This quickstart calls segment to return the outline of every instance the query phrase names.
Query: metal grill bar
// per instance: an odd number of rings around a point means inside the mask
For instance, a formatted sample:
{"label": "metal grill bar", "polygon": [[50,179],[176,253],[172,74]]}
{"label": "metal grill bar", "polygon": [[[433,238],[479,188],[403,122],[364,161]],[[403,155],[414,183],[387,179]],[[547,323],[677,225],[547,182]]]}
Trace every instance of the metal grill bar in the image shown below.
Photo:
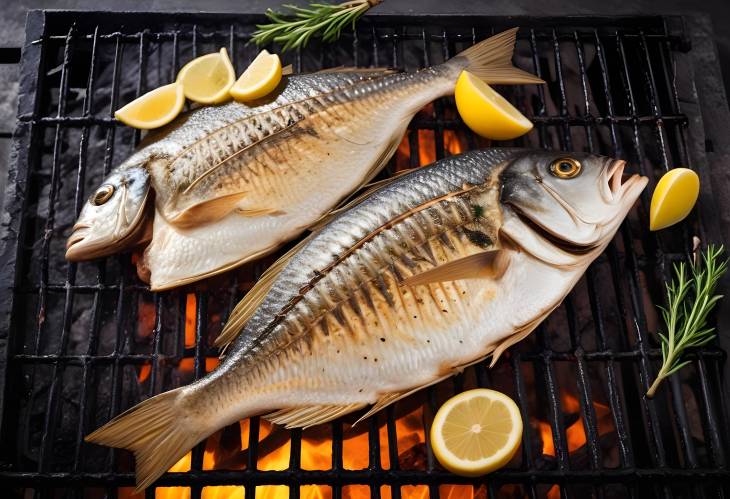
{"label": "metal grill bar", "polygon": [[[82,436],[142,398],[202,377],[214,352],[208,332],[220,327],[238,300],[267,266],[261,261],[218,281],[165,293],[152,293],[137,280],[128,254],[89,264],[66,264],[54,245],[77,214],[95,179],[120,161],[140,139],[113,120],[113,109],[157,85],[173,79],[182,63],[219,45],[226,46],[239,69],[253,58],[253,48],[244,46],[256,17],[128,16],[101,19],[92,14],[74,15],[74,27],[63,13],[34,14],[44,25],[34,31],[25,66],[39,65],[31,102],[20,103],[18,146],[38,142],[42,147],[21,166],[31,187],[21,215],[17,266],[12,269],[14,306],[9,329],[17,344],[10,352],[7,389],[26,380],[28,391],[17,400],[5,399],[3,429],[20,426],[29,432],[17,441],[3,440],[0,482],[30,489],[40,498],[66,488],[83,497],[82,487],[103,487],[109,497],[133,483],[128,453],[85,445]],[[727,443],[721,372],[726,350],[713,346],[692,352],[693,376],[675,376],[655,401],[643,397],[661,354],[651,333],[647,299],[657,297],[672,262],[686,257],[691,234],[713,239],[699,220],[693,219],[672,238],[649,236],[638,222],[629,219],[603,257],[598,259],[558,312],[529,339],[513,348],[492,371],[482,364],[413,398],[423,402],[419,431],[427,435],[433,415],[446,395],[478,385],[506,391],[516,399],[524,421],[522,452],[514,464],[486,478],[470,479],[442,472],[426,440],[409,449],[402,439],[404,401],[365,423],[367,468],[348,469],[343,441],[353,431],[347,419],[329,424],[332,437],[330,470],[301,470],[307,432],[290,432],[287,470],[262,472],[257,466],[266,458],[259,418],[251,418],[242,470],[205,469],[205,441],[192,450],[189,472],[165,474],[157,486],[189,486],[192,498],[202,497],[205,486],[240,485],[251,498],[262,485],[287,485],[290,497],[308,497],[299,486],[311,484],[328,486],[332,498],[351,498],[347,486],[366,485],[371,497],[413,498],[410,486],[423,486],[431,499],[444,496],[443,486],[465,483],[493,498],[506,492],[534,497],[622,497],[725,496]],[[686,135],[691,124],[680,105],[675,54],[686,45],[683,35],[670,31],[664,19],[648,18],[636,20],[572,19],[567,23],[525,18],[518,52],[549,85],[507,91],[535,124],[535,132],[512,145],[578,149],[625,157],[648,177],[679,164],[692,166]],[[290,56],[298,71],[343,64],[416,67],[439,62],[512,22],[499,18],[374,17],[360,23],[358,31],[325,51],[300,50]],[[486,145],[455,117],[452,100],[443,98],[413,120],[407,133],[408,157],[392,161],[386,171],[450,155],[453,137],[470,149]],[[71,407],[74,424],[69,443],[63,416]],[[70,200],[64,200],[66,178],[74,181]],[[387,470],[381,460],[381,445],[387,445]],[[81,347],[76,344],[78,327],[84,329]],[[188,374],[180,367],[190,359],[192,367]],[[649,195],[643,194],[641,210],[646,210]],[[82,308],[88,308],[88,319],[80,320]],[[148,326],[142,319],[151,312],[154,316]],[[194,313],[191,331],[185,316]],[[410,452],[418,462],[404,462]],[[34,410],[43,406],[40,422]]]}

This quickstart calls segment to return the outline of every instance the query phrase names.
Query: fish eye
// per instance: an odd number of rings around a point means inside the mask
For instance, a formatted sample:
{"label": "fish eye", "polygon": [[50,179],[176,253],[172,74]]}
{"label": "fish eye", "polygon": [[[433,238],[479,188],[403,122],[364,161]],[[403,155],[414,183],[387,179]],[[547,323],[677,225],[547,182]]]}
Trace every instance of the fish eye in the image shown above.
{"label": "fish eye", "polygon": [[582,166],[578,160],[571,158],[560,158],[553,161],[550,165],[550,170],[553,175],[559,178],[566,179],[574,178],[580,173]]}
{"label": "fish eye", "polygon": [[102,205],[108,201],[113,195],[115,190],[114,186],[109,184],[105,184],[98,188],[96,192],[92,196],[90,200],[91,204],[98,206]]}

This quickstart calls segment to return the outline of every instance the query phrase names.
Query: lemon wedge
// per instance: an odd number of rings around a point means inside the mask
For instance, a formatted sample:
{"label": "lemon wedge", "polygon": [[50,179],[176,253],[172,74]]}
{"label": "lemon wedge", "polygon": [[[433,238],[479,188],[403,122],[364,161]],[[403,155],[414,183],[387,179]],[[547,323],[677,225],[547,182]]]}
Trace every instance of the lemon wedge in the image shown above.
{"label": "lemon wedge", "polygon": [[482,80],[467,71],[462,71],[455,86],[455,100],[458,111],[462,119],[471,130],[483,137],[495,140],[508,140],[516,138],[532,130],[533,124],[503,97]]}
{"label": "lemon wedge", "polygon": [[158,88],[143,95],[116,111],[115,115],[116,119],[129,126],[140,129],[151,129],[160,127],[172,121],[181,111],[185,102],[185,98],[182,85],[176,82]]}
{"label": "lemon wedge", "polygon": [[466,476],[478,476],[497,470],[509,462],[520,445],[522,436],[522,420],[518,407],[510,397],[497,391],[485,389],[475,389],[464,392],[449,399],[437,412],[430,433],[430,440],[434,454],[443,467],[456,474]]}
{"label": "lemon wedge", "polygon": [[699,176],[693,171],[686,168],[675,168],[664,174],[657,184],[652,196],[650,208],[650,231],[656,231],[671,226],[686,218],[696,203],[699,193]]}
{"label": "lemon wedge", "polygon": [[221,48],[219,52],[205,55],[192,60],[183,67],[178,74],[177,81],[182,84],[186,98],[204,104],[215,104],[223,102],[229,98],[229,91],[235,80],[235,72],[225,48]]}
{"label": "lemon wedge", "polygon": [[236,100],[245,101],[257,99],[265,96],[274,90],[281,80],[282,76],[282,68],[280,58],[275,54],[270,54],[267,50],[262,50],[231,88],[230,93]]}

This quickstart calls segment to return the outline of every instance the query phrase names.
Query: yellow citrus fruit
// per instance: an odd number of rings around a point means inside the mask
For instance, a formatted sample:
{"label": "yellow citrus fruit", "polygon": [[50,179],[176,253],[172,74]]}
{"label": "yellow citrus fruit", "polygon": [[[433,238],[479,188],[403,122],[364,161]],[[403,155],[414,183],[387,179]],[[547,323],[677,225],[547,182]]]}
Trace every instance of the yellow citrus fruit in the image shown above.
{"label": "yellow citrus fruit", "polygon": [[151,129],[160,127],[172,121],[181,111],[185,102],[185,98],[182,85],[176,82],[158,88],[143,95],[116,111],[115,115],[116,119],[129,126],[140,129]]}
{"label": "yellow citrus fruit", "polygon": [[654,231],[662,229],[677,223],[687,217],[697,201],[699,193],[699,176],[693,171],[686,168],[675,168],[664,174],[657,184],[652,196],[650,211],[650,230]]}
{"label": "yellow citrus fruit", "polygon": [[497,470],[509,462],[520,445],[522,436],[522,419],[518,408],[514,401],[506,395],[496,391],[487,389],[475,389],[464,392],[449,399],[437,412],[430,433],[430,440],[434,454],[443,467],[456,474],[466,476],[478,476]]}
{"label": "yellow citrus fruit", "polygon": [[235,72],[225,48],[221,48],[219,52],[205,55],[192,60],[183,67],[178,74],[177,81],[182,84],[186,97],[193,101],[204,104],[215,104],[223,102],[229,98],[229,91],[235,80]]}
{"label": "yellow citrus fruit", "polygon": [[533,124],[505,99],[482,80],[467,71],[463,71],[457,81],[455,88],[455,100],[459,114],[468,127],[480,136],[495,140],[508,140],[516,138],[532,130]]}
{"label": "yellow citrus fruit", "polygon": [[267,50],[262,50],[231,88],[230,93],[236,100],[247,101],[257,99],[265,96],[272,92],[277,86],[281,80],[282,76],[282,68],[280,58],[275,54],[270,54]]}

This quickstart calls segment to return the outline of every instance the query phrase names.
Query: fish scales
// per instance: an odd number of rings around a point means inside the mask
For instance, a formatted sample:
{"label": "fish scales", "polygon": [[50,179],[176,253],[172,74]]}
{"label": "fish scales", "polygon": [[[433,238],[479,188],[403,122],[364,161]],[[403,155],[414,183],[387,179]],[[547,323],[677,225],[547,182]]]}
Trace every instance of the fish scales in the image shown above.
{"label": "fish scales", "polygon": [[[220,194],[238,188],[249,179],[246,166],[250,158],[242,153],[248,147],[287,128],[318,115],[318,125],[327,130],[335,122],[342,122],[344,118],[339,107],[346,106],[351,99],[367,99],[372,92],[388,91],[394,99],[402,98],[405,91],[393,92],[393,88],[398,86],[409,87],[412,93],[414,85],[428,84],[429,77],[424,80],[422,73],[415,79],[413,74],[385,75],[381,72],[367,73],[341,73],[292,76],[275,100],[268,104],[257,106],[242,106],[236,102],[213,108],[204,108],[191,113],[183,125],[172,131],[155,144],[153,137],[146,141],[154,143],[145,153],[153,157],[168,158],[164,161],[157,161],[156,165],[168,171],[161,182],[155,184],[162,206],[170,210],[168,216],[173,218],[175,206],[169,204],[181,194],[191,195],[191,189],[197,187],[207,193],[208,188]],[[233,163],[227,168],[219,168],[220,174],[201,176],[223,163]],[[388,85],[374,85],[371,80],[389,78]],[[356,94],[347,88],[354,85],[360,85],[364,90]],[[245,161],[233,161],[239,156]],[[365,105],[361,110],[371,108]],[[357,127],[358,120],[352,122]]]}
{"label": "fish scales", "polygon": [[541,80],[510,65],[516,30],[510,30],[478,43],[442,64],[413,73],[399,73],[388,70],[337,70],[306,75],[285,76],[272,94],[254,102],[196,108],[144,139],[139,151],[115,168],[83,209],[68,240],[66,256],[71,260],[83,260],[107,255],[149,242],[137,264],[138,274],[155,290],[167,289],[217,274],[269,253],[322,219],[352,192],[368,182],[393,156],[412,116],[427,103],[453,93],[455,82],[463,68],[492,83],[537,83]]}
{"label": "fish scales", "polygon": [[[278,424],[297,427],[321,423],[373,404],[366,416],[421,388],[453,374],[491,353],[496,360],[504,349],[528,335],[564,298],[591,262],[602,252],[648,181],[637,174],[622,182],[624,162],[589,154],[517,150],[487,150],[467,153],[393,179],[332,219],[274,265],[231,314],[233,333],[240,331],[217,369],[191,385],[161,394],[116,419],[89,437],[91,441],[145,451],[137,465],[143,485],[206,435],[241,418],[260,414]],[[134,428],[155,416],[155,429],[174,439],[175,446],[153,470],[148,467],[170,440],[151,446],[147,434],[138,438]]]}
{"label": "fish scales", "polygon": [[[467,215],[471,202],[467,197],[443,200],[435,209],[445,224],[431,225],[423,222],[428,219],[423,212],[417,211],[363,244],[335,267],[349,278],[336,280],[332,271],[326,269],[361,241],[354,236],[341,241],[337,232],[351,221],[337,219],[331,227],[332,235],[322,234],[317,239],[318,243],[304,249],[300,257],[288,266],[279,282],[284,290],[276,286],[270,292],[272,300],[263,302],[261,310],[271,312],[286,305],[277,301],[276,296],[294,296],[305,308],[320,310],[314,321],[331,311],[333,303],[322,304],[321,295],[313,291],[330,287],[342,289],[341,294],[348,295],[358,288],[363,290],[357,301],[359,310],[369,310],[369,326],[379,321],[391,322],[393,306],[386,297],[399,295],[393,288],[398,282],[387,261],[377,256],[387,254],[399,259],[403,255],[413,260],[412,250],[422,250],[426,244],[438,246],[443,259],[453,253],[436,239],[446,228],[450,228],[452,240],[461,234],[453,228],[475,220]],[[484,177],[463,175],[465,169],[460,169],[460,177],[451,177],[442,168],[436,172],[428,172],[436,177],[421,180],[419,175],[412,175],[413,186],[401,192],[384,191],[358,208],[357,213],[349,217],[368,221],[360,234],[360,238],[386,224],[403,213],[433,198],[461,190],[464,183],[484,183]],[[419,299],[430,306],[438,306],[444,297],[432,298],[433,292],[423,290]],[[287,319],[277,324],[267,339],[276,346],[275,336],[285,334]],[[316,279],[311,289],[301,297],[297,292],[300,288]],[[256,314],[247,327],[259,329],[262,325]],[[235,362],[235,344],[226,362]],[[485,153],[496,158],[507,157],[507,153]],[[386,283],[385,288],[377,282],[376,276],[381,276]],[[458,204],[462,209],[456,211],[447,207]],[[463,237],[460,249],[465,250],[467,241]],[[322,261],[322,253],[329,254],[329,261]],[[303,274],[303,269],[311,269],[308,276]],[[434,185],[443,189],[434,193]],[[316,268],[309,262],[319,262]],[[390,206],[383,205],[386,197]],[[290,274],[287,269],[298,269]],[[300,310],[298,305],[291,312]],[[408,264],[403,267],[408,272]]]}

